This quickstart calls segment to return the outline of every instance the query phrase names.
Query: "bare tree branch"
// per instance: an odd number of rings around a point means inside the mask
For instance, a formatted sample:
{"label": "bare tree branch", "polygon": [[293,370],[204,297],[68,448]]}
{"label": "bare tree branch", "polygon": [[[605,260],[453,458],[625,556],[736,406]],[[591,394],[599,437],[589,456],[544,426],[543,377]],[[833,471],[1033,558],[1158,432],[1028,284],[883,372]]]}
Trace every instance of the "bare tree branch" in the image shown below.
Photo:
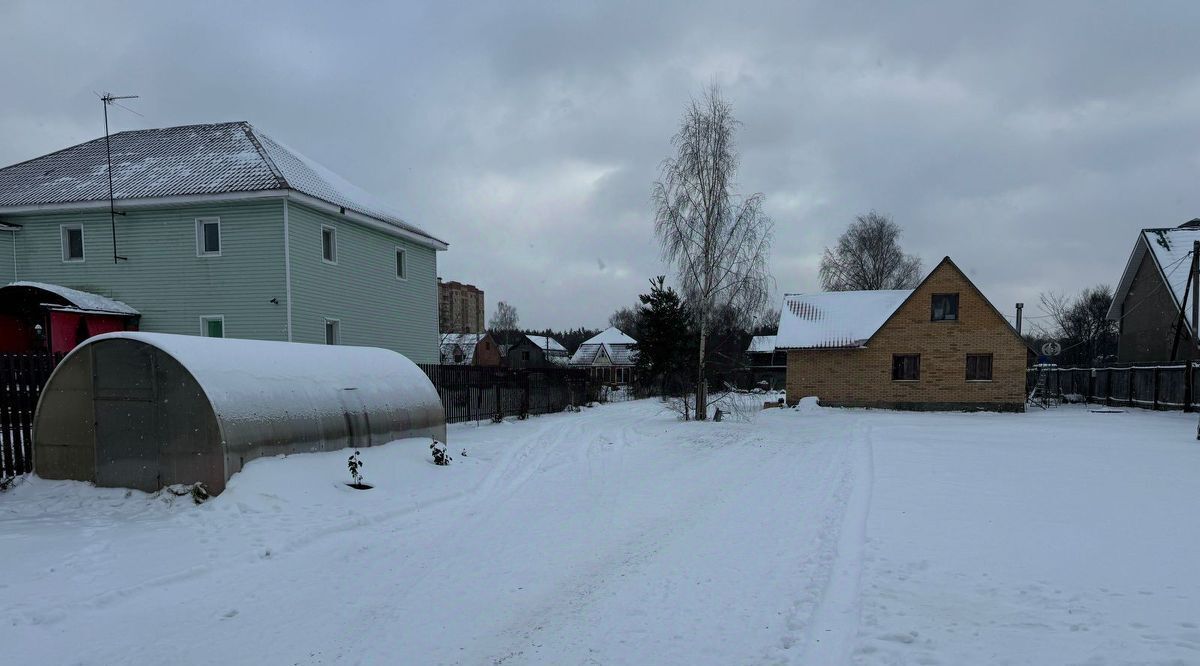
{"label": "bare tree branch", "polygon": [[700,342],[695,418],[705,420],[709,404],[705,384],[705,345],[710,315],[719,308],[730,308],[749,324],[766,304],[769,283],[767,264],[772,236],[772,223],[763,211],[764,196],[759,192],[740,199],[731,191],[739,162],[733,137],[739,124],[717,86],[711,86],[700,99],[693,99],[685,112],[679,132],[671,139],[677,154],[661,163],[660,180],[652,187],[652,199],[656,209],[655,228],[663,259],[675,265],[683,294],[697,318]]}

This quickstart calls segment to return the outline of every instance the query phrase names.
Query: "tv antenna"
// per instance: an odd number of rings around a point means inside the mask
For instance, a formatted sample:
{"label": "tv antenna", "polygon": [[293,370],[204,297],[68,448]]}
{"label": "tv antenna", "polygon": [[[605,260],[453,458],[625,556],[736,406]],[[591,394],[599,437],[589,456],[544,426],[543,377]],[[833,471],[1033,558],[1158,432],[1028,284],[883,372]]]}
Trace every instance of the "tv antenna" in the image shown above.
{"label": "tv antenna", "polygon": [[120,104],[117,100],[138,99],[138,95],[130,95],[120,96],[108,92],[100,96],[104,112],[105,137],[106,147],[107,171],[109,188],[110,222],[112,232],[113,254],[114,263],[128,260],[127,257],[118,255],[115,219],[116,215],[125,215],[124,212],[115,211],[111,156],[111,148],[108,118],[108,106],[115,105],[137,114],[133,110]]}

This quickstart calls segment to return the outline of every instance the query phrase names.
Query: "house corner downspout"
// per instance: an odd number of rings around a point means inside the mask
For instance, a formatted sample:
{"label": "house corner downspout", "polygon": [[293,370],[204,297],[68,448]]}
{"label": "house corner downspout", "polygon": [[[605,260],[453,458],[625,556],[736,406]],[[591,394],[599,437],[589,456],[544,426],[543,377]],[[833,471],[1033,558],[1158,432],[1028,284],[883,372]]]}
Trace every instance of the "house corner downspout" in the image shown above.
{"label": "house corner downspout", "polygon": [[286,325],[287,341],[292,343],[293,339],[292,300],[292,286],[290,256],[289,202],[286,196],[283,200],[283,223],[284,245],[285,288],[286,308]]}

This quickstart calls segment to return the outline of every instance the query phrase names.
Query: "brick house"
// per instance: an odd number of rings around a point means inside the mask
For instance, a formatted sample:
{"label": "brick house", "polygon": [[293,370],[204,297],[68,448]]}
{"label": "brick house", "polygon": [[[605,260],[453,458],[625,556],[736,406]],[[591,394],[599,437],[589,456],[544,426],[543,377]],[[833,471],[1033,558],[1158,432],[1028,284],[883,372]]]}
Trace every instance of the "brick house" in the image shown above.
{"label": "brick house", "polygon": [[807,396],[817,396],[823,405],[927,410],[946,409],[977,409],[1023,411],[1028,348],[1018,333],[949,257],[945,257],[914,290],[856,291],[785,295],[776,347],[787,352],[786,386],[789,404]]}

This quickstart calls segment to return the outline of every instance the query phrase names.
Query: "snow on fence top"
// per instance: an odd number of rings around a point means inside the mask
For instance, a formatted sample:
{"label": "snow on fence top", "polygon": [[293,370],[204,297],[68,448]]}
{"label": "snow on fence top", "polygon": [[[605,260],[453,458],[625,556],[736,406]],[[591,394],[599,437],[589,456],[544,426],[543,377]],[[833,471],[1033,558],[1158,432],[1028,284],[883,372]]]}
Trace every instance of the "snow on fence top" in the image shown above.
{"label": "snow on fence top", "polygon": [[774,348],[781,349],[860,347],[871,337],[911,294],[913,290],[875,290],[871,291],[848,291],[785,295]]}
{"label": "snow on fence top", "polygon": [[137,310],[120,301],[99,295],[54,284],[29,281],[18,281],[8,284],[3,288],[31,288],[55,294],[77,308],[84,311],[111,313],[121,315],[132,316],[140,314]]}

